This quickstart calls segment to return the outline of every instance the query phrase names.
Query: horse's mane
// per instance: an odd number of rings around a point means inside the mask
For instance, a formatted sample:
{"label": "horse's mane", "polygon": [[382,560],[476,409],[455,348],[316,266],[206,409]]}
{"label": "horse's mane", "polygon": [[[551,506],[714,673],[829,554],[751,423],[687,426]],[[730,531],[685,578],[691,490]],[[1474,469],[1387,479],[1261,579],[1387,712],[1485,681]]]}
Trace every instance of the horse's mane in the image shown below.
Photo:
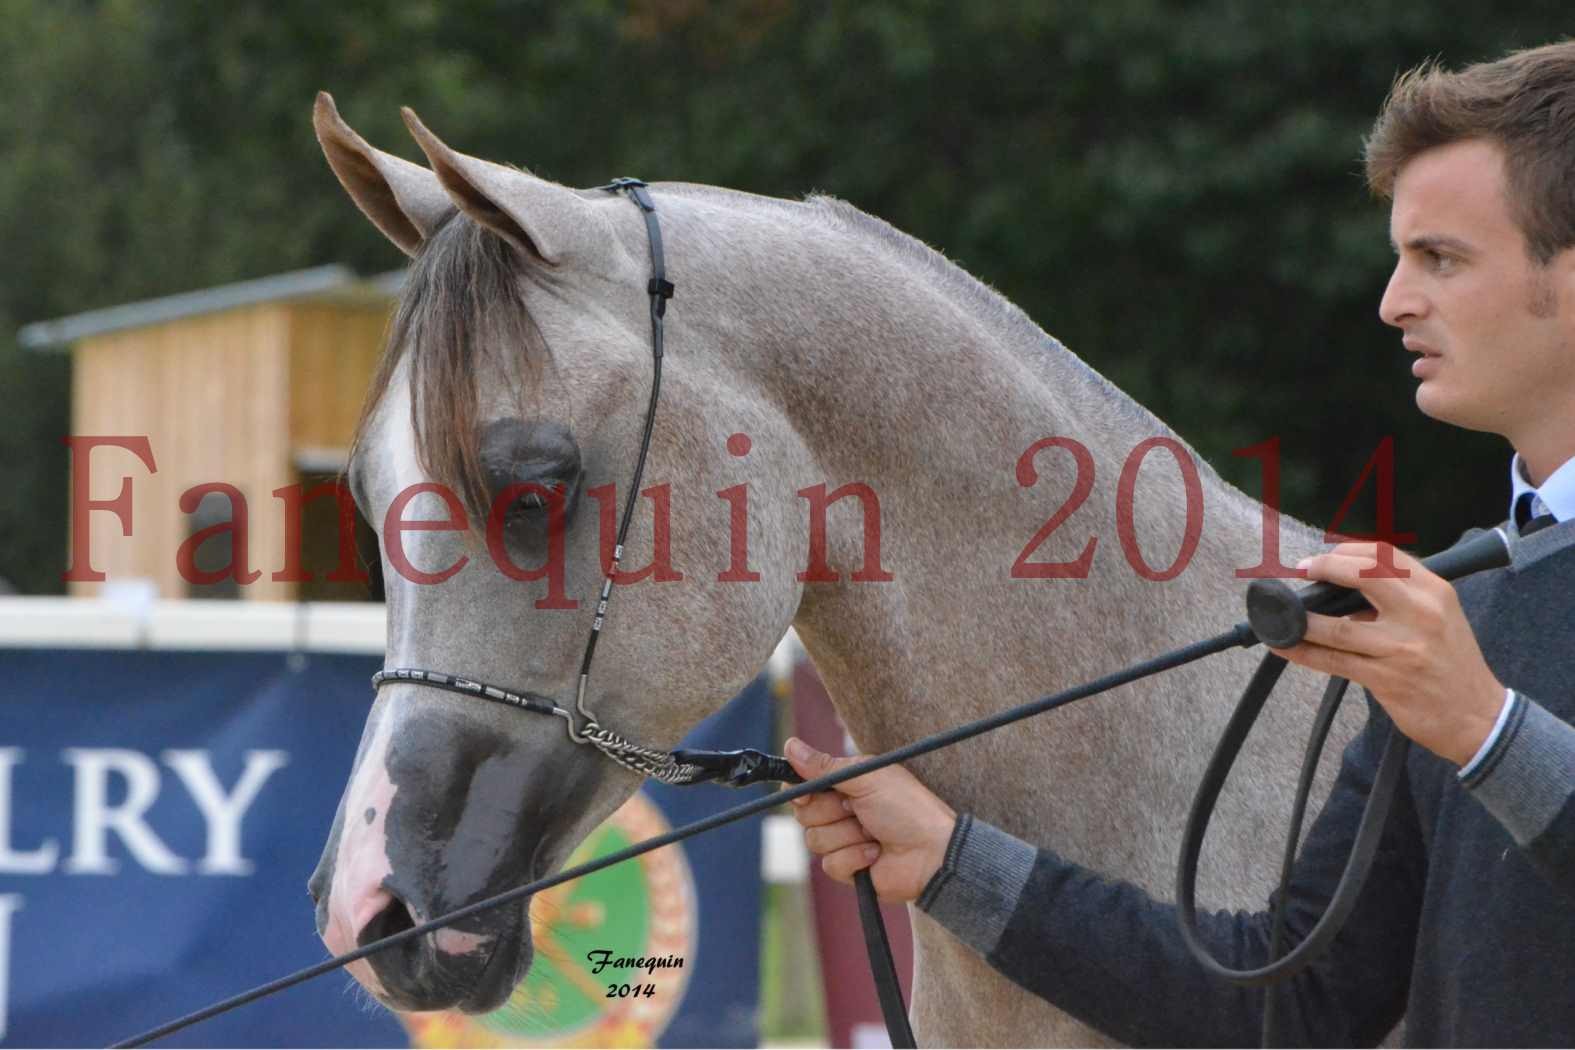
{"label": "horse's mane", "polygon": [[928,279],[928,287],[940,289],[968,307],[994,331],[1012,335],[1024,348],[1023,353],[1040,356],[1060,377],[1077,376],[1085,396],[1079,411],[1099,414],[1110,427],[1143,436],[1164,436],[1178,442],[1204,479],[1241,499],[1247,498],[1221,478],[1213,466],[1176,431],[1048,333],[1011,300],[925,242],[844,201],[830,196],[814,195],[805,200],[825,221],[844,231],[878,245]]}
{"label": "horse's mane", "polygon": [[1071,368],[1084,379],[1103,407],[1119,415],[1138,432],[1172,434],[1172,429],[1038,325],[1027,313],[995,288],[957,264],[938,249],[843,200],[827,195],[813,195],[806,200],[832,225],[880,245],[908,265],[920,269],[932,283],[975,311],[994,330],[1025,335],[1032,352],[1042,354],[1059,368]]}

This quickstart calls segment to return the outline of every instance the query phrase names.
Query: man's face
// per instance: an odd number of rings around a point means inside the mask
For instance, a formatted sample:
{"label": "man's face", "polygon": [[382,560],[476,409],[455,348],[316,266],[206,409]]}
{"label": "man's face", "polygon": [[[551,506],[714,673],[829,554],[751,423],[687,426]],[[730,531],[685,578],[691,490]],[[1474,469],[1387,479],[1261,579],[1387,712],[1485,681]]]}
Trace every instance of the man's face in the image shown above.
{"label": "man's face", "polygon": [[1575,290],[1575,250],[1565,250],[1545,267],[1535,264],[1507,205],[1502,149],[1493,142],[1469,140],[1427,150],[1405,165],[1395,182],[1390,233],[1399,258],[1379,308],[1383,321],[1404,330],[1406,348],[1419,355],[1411,365],[1420,382],[1415,399],[1423,413],[1447,423],[1506,436],[1538,472],[1545,472],[1575,450]]}

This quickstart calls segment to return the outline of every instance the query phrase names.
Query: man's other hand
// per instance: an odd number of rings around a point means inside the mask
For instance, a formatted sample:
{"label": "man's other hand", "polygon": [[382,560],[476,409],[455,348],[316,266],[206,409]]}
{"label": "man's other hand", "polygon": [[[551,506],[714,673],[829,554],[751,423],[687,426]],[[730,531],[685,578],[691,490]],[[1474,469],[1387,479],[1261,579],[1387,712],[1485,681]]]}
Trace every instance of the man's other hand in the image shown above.
{"label": "man's other hand", "polygon": [[[823,870],[834,880],[850,884],[855,873],[868,867],[878,896],[885,901],[908,902],[915,900],[941,865],[956,821],[956,812],[901,766],[892,766],[837,784],[834,789],[793,800],[794,817],[805,830],[806,848],[821,859]],[[786,755],[796,771],[807,780],[842,769],[868,756],[837,758],[815,750],[795,737],[786,742]]]}

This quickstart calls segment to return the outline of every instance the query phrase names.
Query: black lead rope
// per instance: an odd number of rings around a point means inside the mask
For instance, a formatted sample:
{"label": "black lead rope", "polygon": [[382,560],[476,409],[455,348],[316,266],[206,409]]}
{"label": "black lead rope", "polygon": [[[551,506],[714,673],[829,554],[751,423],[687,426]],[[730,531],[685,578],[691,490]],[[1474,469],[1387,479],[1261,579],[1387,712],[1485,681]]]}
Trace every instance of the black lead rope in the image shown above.
{"label": "black lead rope", "polygon": [[895,1050],[913,1050],[917,1045],[909,1020],[878,899],[869,869],[855,872],[854,881],[858,900],[862,931],[879,1002],[892,1046]]}
{"label": "black lead rope", "polygon": [[1201,781],[1186,824],[1176,882],[1177,918],[1183,940],[1197,963],[1209,974],[1236,985],[1265,988],[1260,1040],[1264,1047],[1275,1046],[1276,996],[1269,986],[1292,977],[1322,954],[1338,934],[1357,901],[1373,863],[1404,767],[1410,740],[1391,727],[1348,859],[1334,892],[1314,928],[1288,954],[1282,955],[1289,888],[1306,808],[1327,736],[1349,682],[1342,678],[1330,678],[1305,752],[1275,895],[1266,965],[1240,970],[1228,968],[1216,960],[1198,932],[1195,899],[1197,870],[1202,841],[1227,774],[1287,661],[1270,653],[1264,658],[1237,707]]}
{"label": "black lead rope", "polygon": [[[1203,777],[1187,821],[1176,883],[1177,910],[1182,935],[1200,966],[1217,978],[1248,987],[1264,986],[1287,978],[1304,968],[1330,944],[1352,909],[1373,862],[1408,750],[1408,739],[1391,729],[1344,871],[1324,912],[1307,936],[1287,956],[1279,956],[1290,867],[1283,862],[1268,963],[1258,968],[1235,970],[1220,964],[1209,951],[1198,932],[1195,899],[1196,877],[1202,841],[1227,775],[1274,684],[1287,664],[1283,658],[1270,654],[1264,658],[1237,707]],[[1306,750],[1285,853],[1293,861],[1308,795],[1328,731],[1348,683],[1346,679],[1331,679]]]}

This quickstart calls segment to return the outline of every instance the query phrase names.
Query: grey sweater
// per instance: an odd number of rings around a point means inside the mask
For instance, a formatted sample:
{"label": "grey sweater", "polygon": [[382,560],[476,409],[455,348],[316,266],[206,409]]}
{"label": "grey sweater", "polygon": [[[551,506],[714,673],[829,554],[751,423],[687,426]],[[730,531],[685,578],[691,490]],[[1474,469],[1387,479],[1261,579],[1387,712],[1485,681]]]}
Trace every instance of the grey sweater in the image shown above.
{"label": "grey sweater", "polygon": [[[1575,520],[1522,539],[1510,568],[1468,578],[1458,585],[1463,606],[1491,670],[1517,694],[1494,746],[1464,781],[1453,764],[1413,746],[1370,878],[1346,926],[1325,956],[1276,990],[1278,1036],[1292,1045],[1371,1045],[1405,1015],[1407,1045],[1575,1046],[1575,544]],[[1264,992],[1222,983],[1199,969],[1180,938],[1174,908],[1131,884],[1101,876],[965,814],[958,822],[943,864],[916,903],[1015,982],[1103,1032],[1130,1044],[1257,1045]],[[1334,787],[1299,856],[1287,908],[1288,944],[1299,942],[1321,913],[1343,868],[1391,722],[1369,695],[1369,724],[1347,749]],[[1200,927],[1215,956],[1234,969],[1265,963],[1271,911],[1201,913]]]}

